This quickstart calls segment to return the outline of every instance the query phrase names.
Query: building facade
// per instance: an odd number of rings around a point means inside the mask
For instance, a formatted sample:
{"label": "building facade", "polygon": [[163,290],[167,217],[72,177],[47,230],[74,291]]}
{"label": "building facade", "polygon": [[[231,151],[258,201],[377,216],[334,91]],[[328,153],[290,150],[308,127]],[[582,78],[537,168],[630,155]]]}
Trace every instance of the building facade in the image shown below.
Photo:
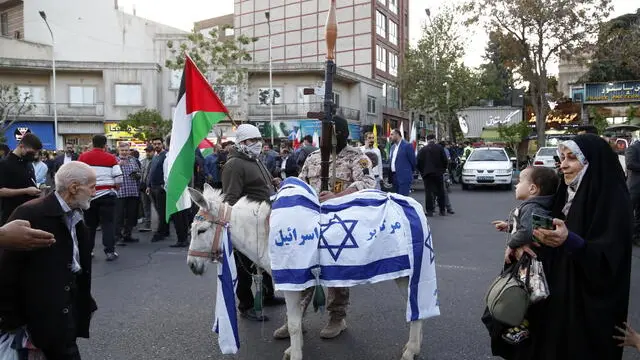
{"label": "building facade", "polygon": [[[409,41],[408,26],[408,0],[341,0],[337,4],[338,38],[336,45],[336,64],[340,69],[364,78],[376,80],[382,85],[380,93],[371,94],[361,98],[372,104],[360,104],[361,109],[371,106],[380,107],[379,117],[373,122],[385,126],[389,124],[392,128],[399,127],[401,121],[405,121],[404,128],[409,129],[409,113],[402,110],[398,81],[398,74]],[[264,64],[269,62],[269,37],[271,37],[271,56],[273,64],[322,64],[326,59],[325,25],[330,2],[317,0],[235,0],[234,25],[236,35],[242,34],[259,39],[249,47],[253,64]]]}
{"label": "building facade", "polygon": [[[0,18],[7,23],[0,37],[0,83],[17,86],[22,96],[28,96],[32,109],[18,118],[22,131],[37,129],[41,138],[52,139],[44,143],[48,150],[56,147],[53,131],[54,114],[58,113],[58,146],[67,141],[82,145],[88,143],[94,134],[105,133],[109,136],[118,121],[125,119],[129,114],[145,108],[157,109],[166,118],[171,118],[171,106],[177,96],[176,73],[164,68],[164,62],[170,56],[167,41],[186,37],[186,32],[119,11],[117,1],[99,0],[88,2],[61,0],[54,3],[46,0],[0,0]],[[54,47],[48,28],[38,11],[44,11],[55,40]],[[56,79],[54,88],[52,60],[55,55]],[[8,138],[12,136],[10,128],[4,135]]]}

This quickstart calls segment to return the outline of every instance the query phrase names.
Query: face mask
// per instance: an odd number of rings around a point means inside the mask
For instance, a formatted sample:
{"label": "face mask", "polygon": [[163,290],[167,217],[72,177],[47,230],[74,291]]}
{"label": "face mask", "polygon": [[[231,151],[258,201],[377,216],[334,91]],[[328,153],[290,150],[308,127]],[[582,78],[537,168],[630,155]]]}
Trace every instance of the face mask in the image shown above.
{"label": "face mask", "polygon": [[252,155],[256,156],[260,155],[261,151],[263,146],[261,142],[257,142],[252,144],[246,145],[247,149]]}

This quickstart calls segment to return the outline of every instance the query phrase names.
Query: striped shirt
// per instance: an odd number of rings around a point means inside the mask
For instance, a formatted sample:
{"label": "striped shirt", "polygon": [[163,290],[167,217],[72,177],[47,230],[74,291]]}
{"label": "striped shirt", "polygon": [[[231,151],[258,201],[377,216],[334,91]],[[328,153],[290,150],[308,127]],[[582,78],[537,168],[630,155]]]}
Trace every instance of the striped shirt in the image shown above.
{"label": "striped shirt", "polygon": [[140,175],[140,170],[136,161],[132,157],[123,159],[118,157],[118,161],[122,163],[121,168],[123,175],[123,180],[121,185],[117,192],[118,198],[133,197],[139,197],[139,180],[137,180],[130,175],[136,171]]}
{"label": "striped shirt", "polygon": [[122,171],[115,156],[108,153],[103,149],[94,148],[93,150],[81,154],[78,160],[87,164],[93,168],[96,173],[96,194],[91,200],[107,195],[117,195],[116,186],[122,183],[123,180]]}

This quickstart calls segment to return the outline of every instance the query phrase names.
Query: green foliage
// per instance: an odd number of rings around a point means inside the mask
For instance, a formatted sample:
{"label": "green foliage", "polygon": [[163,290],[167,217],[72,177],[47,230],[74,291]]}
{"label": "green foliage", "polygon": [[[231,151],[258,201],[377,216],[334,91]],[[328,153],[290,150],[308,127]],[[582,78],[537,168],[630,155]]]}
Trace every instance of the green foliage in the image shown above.
{"label": "green foliage", "polygon": [[590,64],[588,73],[582,77],[581,81],[586,82],[603,82],[633,80],[640,79],[640,25],[640,8],[636,13],[626,14],[613,19],[604,24],[601,28],[595,48],[594,54]]}
{"label": "green foliage", "polygon": [[171,132],[172,121],[163,119],[160,113],[154,109],[144,109],[135,113],[128,115],[127,119],[120,122],[117,127],[117,130],[131,133],[134,138],[145,142],[150,140],[155,137],[161,137],[163,138]]}
{"label": "green foliage", "polygon": [[632,105],[629,105],[629,106],[626,110],[627,124],[630,124],[633,119],[637,117],[639,113],[638,110],[639,108]]}
{"label": "green foliage", "polygon": [[518,156],[518,147],[521,142],[531,134],[531,129],[526,121],[522,121],[520,122],[508,125],[498,125],[498,131],[499,137],[505,141],[508,145],[511,150],[516,154],[516,159]]}
{"label": "green foliage", "polygon": [[21,94],[17,86],[0,83],[0,143],[5,143],[6,139],[5,134],[8,128],[22,115],[32,110],[34,106],[31,102],[31,94]]}
{"label": "green foliage", "polygon": [[590,108],[591,122],[597,129],[599,134],[603,134],[605,131],[605,129],[609,127],[609,123],[607,121],[605,116],[596,109],[598,108]]}
{"label": "green foliage", "polygon": [[461,8],[467,15],[466,25],[481,23],[494,35],[507,65],[518,76],[520,81],[528,82],[533,106],[536,114],[536,126],[538,137],[538,146],[544,146],[545,138],[545,121],[549,108],[545,96],[548,89],[548,66],[558,60],[560,54],[578,54],[583,53],[597,33],[602,20],[607,17],[612,8],[610,0],[468,0]]}
{"label": "green foliage", "polygon": [[172,41],[167,41],[167,46],[174,58],[166,61],[165,66],[170,69],[180,70],[184,67],[185,55],[187,52],[198,68],[205,74],[212,72],[218,73],[216,84],[236,85],[242,83],[246,76],[246,71],[240,67],[234,66],[242,61],[251,61],[251,54],[244,48],[248,45],[258,40],[258,38],[252,38],[242,35],[223,40],[221,36],[228,27],[228,25],[218,29],[212,29],[207,36],[194,30],[188,36],[186,41],[176,44]]}
{"label": "green foliage", "polygon": [[480,89],[480,98],[487,100],[491,100],[498,104],[503,103],[510,104],[507,100],[511,91],[514,87],[513,72],[507,65],[508,60],[504,54],[500,46],[498,33],[492,32],[489,35],[489,41],[485,50],[484,58],[486,62],[479,67],[481,72],[479,77]]}
{"label": "green foliage", "polygon": [[470,105],[478,99],[479,89],[479,75],[462,63],[465,45],[463,31],[458,22],[459,14],[455,8],[449,7],[441,7],[434,18],[432,25],[423,27],[422,36],[417,45],[408,50],[399,76],[403,103],[409,108],[435,113],[436,120],[449,126],[455,128],[457,121],[454,115],[457,111]]}

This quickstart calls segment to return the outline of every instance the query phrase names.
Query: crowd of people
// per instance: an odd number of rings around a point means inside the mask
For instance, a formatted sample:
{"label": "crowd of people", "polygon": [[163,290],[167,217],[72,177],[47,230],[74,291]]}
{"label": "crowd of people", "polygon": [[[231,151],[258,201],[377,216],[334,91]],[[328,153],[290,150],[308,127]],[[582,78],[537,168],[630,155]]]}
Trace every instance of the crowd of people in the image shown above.
{"label": "crowd of people", "polygon": [[[173,222],[177,240],[173,247],[189,246],[189,228],[195,214],[191,208],[174,214],[165,222],[167,150],[171,139],[153,138],[142,157],[125,142],[109,151],[105,135],[94,135],[91,147],[77,154],[72,144],[55,157],[43,153],[41,141],[34,134],[25,134],[13,151],[0,146],[0,199],[1,203],[0,260],[0,277],[0,350],[10,348],[21,354],[40,354],[46,360],[80,360],[76,338],[88,336],[90,319],[98,307],[91,295],[91,267],[96,236],[100,230],[106,261],[118,260],[117,247],[139,242],[133,231],[151,232],[152,208],[157,212],[157,226],[150,242],[166,240]],[[498,230],[510,233],[504,256],[507,265],[528,256],[542,262],[552,297],[530,306],[524,320],[517,326],[508,327],[488,321],[494,353],[507,359],[621,359],[620,345],[640,346],[640,336],[625,323],[628,308],[631,255],[633,186],[639,181],[633,163],[635,143],[628,150],[629,193],[624,172],[615,152],[604,139],[591,134],[582,134],[560,144],[558,170],[530,167],[521,172],[515,195],[522,202],[505,221],[493,222]],[[218,144],[207,158],[196,152],[192,186],[202,188],[205,182],[222,191],[231,206],[243,197],[258,201],[268,201],[284,178],[298,177],[317,190],[321,202],[365,189],[384,189],[409,196],[415,172],[421,176],[425,186],[425,214],[432,217],[437,207],[441,216],[454,213],[444,187],[444,176],[458,160],[468,155],[472,148],[437,142],[432,134],[418,151],[394,129],[388,154],[376,146],[376,138],[367,132],[363,147],[350,146],[347,120],[336,118],[335,174],[331,178],[330,191],[320,191],[320,153],[308,136],[297,149],[285,143],[277,149],[263,142],[259,129],[246,123],[238,127],[235,141]],[[257,274],[258,268],[245,256],[235,251],[238,276],[237,291],[239,315],[248,320],[267,322],[268,318],[255,310],[252,286],[257,275],[262,279],[261,303],[266,306],[282,305],[285,300],[276,296],[268,273]],[[319,335],[324,338],[335,338],[346,329],[349,288],[328,289],[328,322]],[[530,220],[533,213],[553,218],[553,227],[539,228]],[[287,322],[272,334],[277,339],[289,338]],[[301,306],[306,308],[312,300],[312,291],[306,291]]]}

